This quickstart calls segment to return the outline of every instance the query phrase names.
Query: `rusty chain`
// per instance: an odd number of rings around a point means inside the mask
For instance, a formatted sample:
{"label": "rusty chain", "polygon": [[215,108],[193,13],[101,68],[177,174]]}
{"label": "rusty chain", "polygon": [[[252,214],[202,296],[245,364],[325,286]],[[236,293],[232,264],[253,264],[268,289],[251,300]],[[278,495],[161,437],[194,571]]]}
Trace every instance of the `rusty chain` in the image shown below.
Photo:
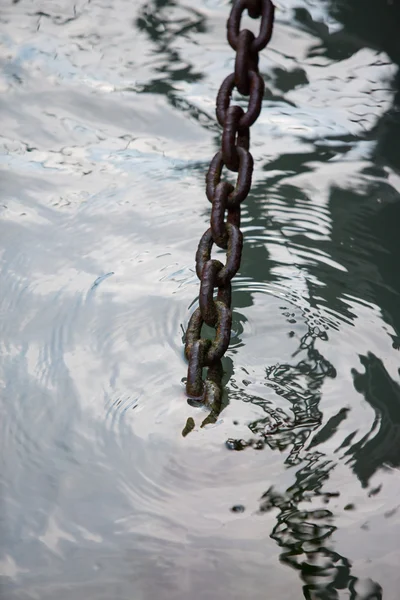
{"label": "rusty chain", "polygon": [[[185,354],[189,364],[186,386],[186,392],[192,404],[204,404],[210,407],[215,413],[219,413],[222,397],[222,382],[223,370],[221,360],[229,345],[232,325],[231,296],[231,281],[240,267],[243,239],[240,229],[240,206],[250,191],[253,168],[253,158],[249,151],[250,141],[250,129],[260,114],[264,90],[264,82],[258,70],[259,52],[268,44],[272,33],[274,14],[274,6],[270,0],[234,0],[227,24],[227,38],[232,49],[236,51],[235,70],[223,82],[218,93],[216,103],[216,114],[218,122],[223,129],[221,147],[212,160],[206,178],[206,195],[212,205],[210,227],[201,238],[196,255],[196,272],[200,282],[199,305],[191,317],[186,331]],[[259,33],[257,37],[247,29],[240,30],[241,18],[246,9],[252,19],[261,18]],[[246,113],[240,106],[231,106],[231,96],[235,87],[243,96],[250,96]],[[213,244],[227,251],[226,265],[211,257]],[[238,174],[235,186],[221,179],[224,167]],[[203,323],[216,330],[214,340],[201,337]],[[205,366],[208,370],[204,380],[203,373]]]}

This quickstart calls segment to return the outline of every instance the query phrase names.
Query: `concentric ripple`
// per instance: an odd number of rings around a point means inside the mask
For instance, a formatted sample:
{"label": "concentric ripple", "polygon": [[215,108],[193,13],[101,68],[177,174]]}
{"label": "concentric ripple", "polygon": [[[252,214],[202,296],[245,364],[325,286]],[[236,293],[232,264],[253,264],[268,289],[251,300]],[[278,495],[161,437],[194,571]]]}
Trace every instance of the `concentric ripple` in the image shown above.
{"label": "concentric ripple", "polygon": [[[210,206],[205,196],[204,175],[221,137],[215,116],[215,98],[220,84],[234,67],[234,54],[225,39],[229,3],[218,0],[152,0],[131,3],[124,0],[3,1],[0,19],[1,198],[0,398],[0,595],[2,599],[184,600],[292,598],[375,600],[398,597],[398,482],[400,426],[400,292],[398,231],[400,198],[398,5],[390,2],[285,0],[277,4],[274,38],[259,59],[266,85],[262,113],[252,129],[251,147],[255,162],[252,191],[242,210],[244,248],[241,269],[233,283],[233,332],[224,363],[226,384],[225,407],[216,423],[201,426],[208,412],[188,406],[184,392],[183,335],[200,290],[193,262],[197,243],[207,226]],[[234,96],[234,101],[246,108],[247,100]],[[258,28],[244,15],[245,27]],[[189,418],[190,432],[181,435]]]}

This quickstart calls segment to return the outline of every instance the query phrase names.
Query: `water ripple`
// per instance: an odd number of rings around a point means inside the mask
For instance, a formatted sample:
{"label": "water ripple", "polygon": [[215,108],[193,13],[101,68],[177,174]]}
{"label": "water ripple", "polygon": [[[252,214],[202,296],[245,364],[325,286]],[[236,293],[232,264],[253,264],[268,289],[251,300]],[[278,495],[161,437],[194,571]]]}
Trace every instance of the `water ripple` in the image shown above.
{"label": "water ripple", "polygon": [[[261,116],[252,129],[252,151],[255,161],[253,189],[243,208],[244,251],[240,272],[233,282],[233,333],[224,363],[227,385],[222,414],[213,426],[200,427],[207,413],[187,405],[183,383],[186,370],[182,342],[188,318],[199,295],[194,259],[197,241],[208,226],[209,206],[204,193],[204,173],[219,144],[220,130],[215,118],[215,97],[221,81],[234,67],[234,53],[225,40],[228,4],[219,0],[126,2],[97,0],[24,2],[15,0],[2,6],[0,101],[3,127],[0,138],[1,197],[0,320],[1,452],[0,587],[4,600],[28,598],[158,598],[165,600],[223,598],[338,598],[343,594],[358,600],[397,596],[399,387],[398,353],[400,338],[397,222],[399,218],[398,94],[397,4],[369,7],[359,0],[341,3],[285,0],[277,6],[274,36],[259,62],[266,85]],[[195,424],[186,438],[181,432],[189,417]]]}

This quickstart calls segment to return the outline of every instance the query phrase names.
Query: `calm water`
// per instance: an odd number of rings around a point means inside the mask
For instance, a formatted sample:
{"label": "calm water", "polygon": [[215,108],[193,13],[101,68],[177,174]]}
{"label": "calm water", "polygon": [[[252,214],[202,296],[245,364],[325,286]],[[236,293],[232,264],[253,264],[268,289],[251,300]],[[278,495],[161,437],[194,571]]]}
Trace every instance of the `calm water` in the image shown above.
{"label": "calm water", "polygon": [[[226,0],[1,0],[0,27],[1,190],[0,450],[0,596],[2,600],[267,600],[379,600],[397,600],[400,581],[400,360],[400,213],[399,6],[397,2],[278,0],[274,36],[260,63],[266,86],[263,113],[252,129],[252,150],[256,163],[253,191],[244,207],[244,259],[234,286],[234,335],[224,365],[229,376],[227,406],[214,426],[200,429],[205,412],[187,406],[184,390],[183,332],[199,291],[193,264],[197,241],[206,228],[210,209],[204,193],[204,174],[220,140],[213,107],[220,82],[232,71],[234,55],[224,37],[229,4]],[[195,419],[196,428],[184,439],[181,432],[189,415]]]}

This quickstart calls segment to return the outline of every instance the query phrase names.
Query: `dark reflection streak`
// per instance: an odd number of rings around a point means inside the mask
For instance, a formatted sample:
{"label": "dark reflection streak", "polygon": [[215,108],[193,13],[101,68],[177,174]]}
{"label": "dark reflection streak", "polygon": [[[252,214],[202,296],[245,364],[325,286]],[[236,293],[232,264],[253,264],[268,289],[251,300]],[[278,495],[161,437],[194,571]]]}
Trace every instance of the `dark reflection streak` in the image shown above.
{"label": "dark reflection streak", "polygon": [[[339,600],[341,591],[348,590],[350,599],[356,600],[360,598],[355,589],[358,579],[351,573],[351,564],[348,559],[329,547],[329,538],[336,529],[333,523],[333,513],[328,509],[300,510],[298,504],[312,501],[319,497],[326,505],[339,494],[331,494],[322,490],[336,464],[331,461],[326,461],[322,453],[314,452],[307,456],[302,467],[296,474],[296,482],[282,495],[270,487],[262,497],[260,504],[260,514],[265,513],[275,508],[279,510],[277,524],[270,535],[282,549],[280,557],[281,562],[295,569],[299,572],[304,583],[303,590],[304,598],[312,600]],[[379,600],[383,597],[381,585],[371,581],[368,596],[362,596],[366,600]]]}
{"label": "dark reflection streak", "polygon": [[[266,369],[266,386],[273,388],[276,394],[285,398],[292,406],[293,417],[282,415],[282,411],[271,409],[270,404],[250,396],[249,401],[261,406],[268,416],[253,422],[249,426],[250,430],[272,449],[285,451],[290,447],[290,452],[284,463],[292,466],[301,463],[300,453],[313,431],[320,425],[322,417],[319,407],[322,387],[326,378],[333,378],[337,375],[334,367],[322,356],[315,346],[316,339],[325,335],[310,332],[301,339],[297,354],[301,352],[300,361],[296,364],[280,364]],[[320,443],[314,440],[313,445]]]}
{"label": "dark reflection streak", "polygon": [[355,473],[365,488],[371,477],[381,466],[400,467],[400,385],[391,378],[384,366],[383,362],[371,353],[366,356],[362,356],[360,360],[365,370],[363,374],[354,369],[352,371],[355,388],[375,410],[377,416],[374,424],[377,431],[376,436],[360,441],[349,448],[346,454],[352,456],[353,468]]}
{"label": "dark reflection streak", "polygon": [[309,449],[314,447],[329,440],[337,431],[339,427],[343,420],[347,419],[348,408],[341,408],[335,416],[331,417],[324,427],[316,434],[310,444]]}
{"label": "dark reflection streak", "polygon": [[[351,562],[346,558],[328,547],[328,539],[336,528],[333,524],[333,513],[327,509],[311,510],[300,510],[298,506],[300,502],[310,501],[313,497],[321,497],[327,504],[334,495],[322,492],[322,487],[327,481],[334,465],[328,461],[318,463],[322,457],[316,452],[307,459],[307,463],[297,472],[295,484],[289,488],[285,494],[279,494],[272,487],[262,496],[259,513],[265,513],[275,508],[279,510],[277,524],[270,535],[283,550],[280,557],[281,562],[299,571],[304,582],[303,590],[304,598],[312,600],[339,600],[341,591],[347,589],[352,600],[360,598],[355,589],[358,580],[351,572]],[[371,582],[371,588],[368,595],[369,600],[382,599],[382,590],[378,583]]]}
{"label": "dark reflection streak", "polygon": [[[271,536],[281,548],[280,561],[298,571],[304,583],[303,590],[304,598],[316,600],[339,600],[340,590],[347,589],[353,599],[358,598],[353,588],[358,580],[351,572],[350,560],[329,548],[329,538],[335,530],[333,513],[325,508],[307,510],[299,508],[300,503],[318,500],[328,503],[333,495],[322,491],[337,463],[326,459],[323,453],[309,450],[330,438],[347,414],[347,409],[343,409],[334,417],[314,436],[305,457],[300,456],[313,432],[320,424],[322,416],[319,406],[324,379],[337,376],[335,369],[316,348],[316,341],[327,336],[310,330],[301,340],[298,349],[294,354],[300,359],[296,365],[283,364],[266,369],[266,385],[273,387],[276,393],[284,397],[292,404],[293,419],[283,416],[281,411],[272,409],[269,403],[250,397],[249,401],[263,407],[268,416],[258,420],[248,426],[259,441],[228,440],[228,448],[241,450],[248,446],[260,449],[260,442],[282,452],[290,450],[285,462],[289,466],[301,465],[295,476],[295,482],[283,493],[279,493],[272,487],[261,497],[260,514],[278,508],[277,523],[273,529]],[[374,584],[379,598],[380,586]]]}
{"label": "dark reflection streak", "polygon": [[187,16],[183,19],[174,19],[170,17],[171,10],[178,5],[172,0],[154,0],[143,6],[141,14],[136,21],[136,27],[147,34],[155,46],[155,52],[156,56],[165,55],[162,66],[154,70],[160,72],[160,77],[150,81],[142,88],[141,93],[163,94],[172,106],[193,117],[205,128],[219,133],[219,128],[214,116],[203,111],[181,96],[174,86],[175,82],[195,83],[204,77],[202,73],[194,71],[193,65],[187,64],[187,59],[183,59],[179,52],[174,48],[180,36],[185,37],[189,33],[204,33],[206,29],[206,17],[192,7],[184,7]]}

